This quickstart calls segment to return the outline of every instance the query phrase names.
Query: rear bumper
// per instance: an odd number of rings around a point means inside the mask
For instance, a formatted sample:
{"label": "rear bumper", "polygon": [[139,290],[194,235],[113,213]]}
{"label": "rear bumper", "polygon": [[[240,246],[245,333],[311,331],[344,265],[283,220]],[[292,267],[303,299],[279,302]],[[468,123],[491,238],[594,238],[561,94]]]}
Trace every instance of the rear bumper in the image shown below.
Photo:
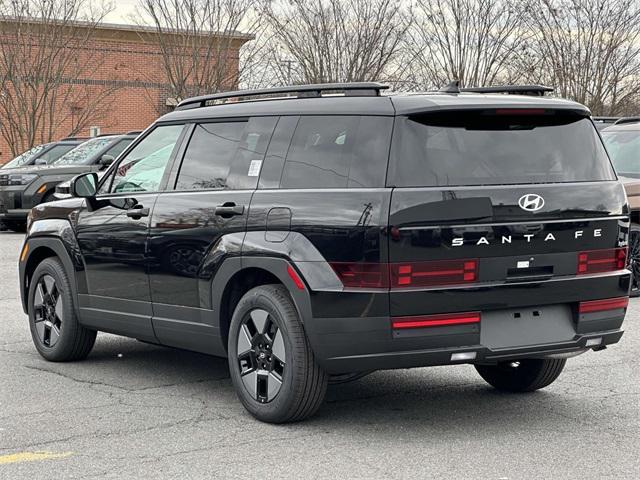
{"label": "rear bumper", "polygon": [[[589,349],[600,349],[605,346],[617,343],[623,335],[622,329],[602,332],[592,332],[588,334],[578,335],[571,341],[536,345],[523,347],[498,349],[494,350],[481,345],[454,346],[442,348],[428,348],[417,350],[369,353],[371,354],[324,356],[321,352],[319,362],[328,373],[334,374],[376,370],[459,364],[463,363],[492,364],[501,361],[528,358],[542,358],[554,355],[580,353]],[[475,353],[475,358],[471,360],[452,360],[452,355],[457,353]],[[597,345],[587,345],[589,340],[594,341],[599,340]]]}

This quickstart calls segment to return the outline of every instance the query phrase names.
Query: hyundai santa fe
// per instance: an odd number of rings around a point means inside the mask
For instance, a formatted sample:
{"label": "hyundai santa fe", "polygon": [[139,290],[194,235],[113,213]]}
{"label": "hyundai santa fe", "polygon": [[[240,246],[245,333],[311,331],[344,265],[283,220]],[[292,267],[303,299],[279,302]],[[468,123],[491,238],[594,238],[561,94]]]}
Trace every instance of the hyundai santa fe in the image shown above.
{"label": "hyundai santa fe", "polygon": [[98,330],[126,336],[146,342],[227,357],[232,382],[243,406],[259,420],[277,423],[301,420],[313,414],[322,404],[328,383],[352,380],[374,370],[472,363],[482,378],[496,389],[524,393],[543,388],[557,379],[570,356],[602,350],[620,340],[630,287],[627,253],[630,214],[625,195],[586,107],[569,101],[544,97],[547,88],[533,86],[462,90],[455,84],[435,93],[383,95],[384,86],[373,82],[300,86],[216,94],[183,100],[174,111],[160,118],[125,150],[99,181],[95,171],[74,177],[69,188],[72,198],[38,206],[31,210],[19,264],[22,301],[37,351],[49,361],[80,360],[90,354]]}

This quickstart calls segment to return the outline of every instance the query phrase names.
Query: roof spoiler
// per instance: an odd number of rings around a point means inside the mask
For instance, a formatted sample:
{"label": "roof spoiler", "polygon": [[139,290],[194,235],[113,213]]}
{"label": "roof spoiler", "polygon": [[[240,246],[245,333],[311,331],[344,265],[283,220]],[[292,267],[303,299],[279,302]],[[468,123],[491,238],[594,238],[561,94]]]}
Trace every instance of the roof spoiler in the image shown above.
{"label": "roof spoiler", "polygon": [[460,88],[460,84],[459,80],[454,80],[446,86],[439,90],[439,92],[452,94],[465,93],[496,94],[510,94],[536,96],[543,96],[547,93],[553,92],[555,88],[541,85],[508,85],[500,86],[472,87]]}

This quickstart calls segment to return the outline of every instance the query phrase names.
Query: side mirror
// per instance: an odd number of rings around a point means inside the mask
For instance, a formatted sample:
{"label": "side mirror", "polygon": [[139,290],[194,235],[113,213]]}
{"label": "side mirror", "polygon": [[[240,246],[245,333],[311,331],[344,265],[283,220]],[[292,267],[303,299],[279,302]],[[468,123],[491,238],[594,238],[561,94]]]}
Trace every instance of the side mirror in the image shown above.
{"label": "side mirror", "polygon": [[115,159],[113,156],[106,154],[100,158],[99,164],[104,167],[111,165],[114,161]]}
{"label": "side mirror", "polygon": [[34,165],[47,165],[48,163],[45,159],[41,158],[39,158],[34,161]]}
{"label": "side mirror", "polygon": [[97,192],[98,177],[96,173],[92,172],[79,175],[73,178],[71,181],[69,189],[72,196],[82,198],[90,198],[95,196]]}

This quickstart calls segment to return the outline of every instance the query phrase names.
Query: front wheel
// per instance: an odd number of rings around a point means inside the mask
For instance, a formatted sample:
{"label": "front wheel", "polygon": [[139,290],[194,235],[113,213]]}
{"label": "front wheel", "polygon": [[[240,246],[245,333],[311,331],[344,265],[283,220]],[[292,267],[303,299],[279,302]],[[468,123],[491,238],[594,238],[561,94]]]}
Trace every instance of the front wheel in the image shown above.
{"label": "front wheel", "polygon": [[73,298],[70,282],[64,267],[58,258],[52,257],[44,260],[37,266],[30,281],[28,301],[28,310],[30,330],[34,344],[41,356],[50,361],[70,361],[83,359],[88,355],[93,347],[96,337],[96,331],[88,329],[79,324],[73,305]]}
{"label": "front wheel", "polygon": [[629,240],[629,268],[632,272],[630,296],[636,297],[640,295],[640,286],[639,288],[640,280],[640,225],[632,224],[630,229]]}
{"label": "front wheel", "polygon": [[328,378],[326,373],[317,365],[296,310],[286,289],[281,285],[264,285],[255,288],[246,293],[239,302],[234,312],[230,327],[228,343],[228,358],[231,378],[239,398],[247,410],[258,420],[271,423],[282,423],[302,420],[314,414],[323,402],[326,391]]}
{"label": "front wheel", "polygon": [[496,365],[476,365],[475,368],[484,380],[498,390],[513,392],[529,392],[543,388],[549,385],[558,378],[566,363],[566,359],[523,359],[521,360],[501,362]]}

